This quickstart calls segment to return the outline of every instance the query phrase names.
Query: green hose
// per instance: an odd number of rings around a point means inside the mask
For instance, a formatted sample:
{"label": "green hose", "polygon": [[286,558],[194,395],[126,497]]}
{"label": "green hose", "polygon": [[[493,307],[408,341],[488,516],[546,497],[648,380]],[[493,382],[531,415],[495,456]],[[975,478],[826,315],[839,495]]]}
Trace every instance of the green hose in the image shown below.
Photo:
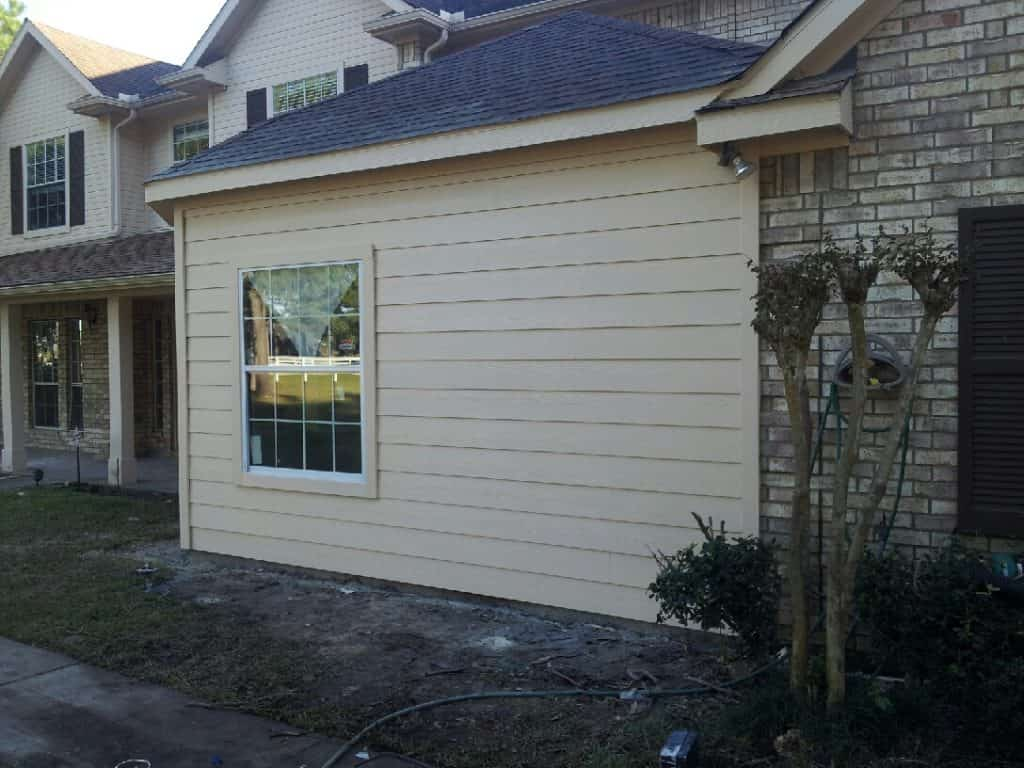
{"label": "green hose", "polygon": [[363,737],[384,724],[408,715],[436,708],[445,705],[484,700],[506,699],[569,698],[615,698],[626,701],[675,697],[697,696],[739,686],[756,678],[777,666],[788,658],[787,650],[782,650],[769,662],[746,675],[716,686],[699,686],[680,689],[622,690],[602,690],[580,689],[537,691],[496,691],[460,695],[426,702],[395,711],[372,722],[345,743],[323,764],[322,768],[331,768],[352,751]]}

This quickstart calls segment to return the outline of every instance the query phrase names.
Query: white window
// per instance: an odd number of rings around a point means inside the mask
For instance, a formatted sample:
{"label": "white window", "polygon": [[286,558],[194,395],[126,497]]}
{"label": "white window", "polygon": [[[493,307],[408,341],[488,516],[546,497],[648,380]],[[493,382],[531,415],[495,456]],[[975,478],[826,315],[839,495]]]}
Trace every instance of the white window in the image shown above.
{"label": "white window", "polygon": [[209,125],[207,120],[199,120],[187,123],[175,125],[173,129],[173,157],[175,164],[188,160],[209,147]]}
{"label": "white window", "polygon": [[273,114],[280,114],[308,106],[337,95],[338,91],[338,73],[336,71],[273,86],[272,92],[273,98]]}
{"label": "white window", "polygon": [[421,64],[421,52],[419,43],[416,41],[409,41],[398,45],[399,68],[404,69],[417,66]]}
{"label": "white window", "polygon": [[246,472],[328,477],[339,479],[362,478],[366,472],[364,431],[365,425],[361,319],[363,267],[359,261],[328,264],[247,270],[241,273],[243,373],[244,468]]}
{"label": "white window", "polygon": [[65,135],[25,145],[26,194],[26,208],[27,230],[32,231],[65,226],[67,221],[67,205],[66,140]]}

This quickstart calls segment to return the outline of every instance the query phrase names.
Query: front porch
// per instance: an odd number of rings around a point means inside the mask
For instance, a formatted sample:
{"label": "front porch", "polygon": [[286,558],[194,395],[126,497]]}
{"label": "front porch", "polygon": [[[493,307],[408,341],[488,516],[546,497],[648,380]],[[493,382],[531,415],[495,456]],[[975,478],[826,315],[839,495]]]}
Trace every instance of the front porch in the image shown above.
{"label": "front porch", "polygon": [[[109,468],[107,458],[82,452],[80,478],[74,451],[63,451],[29,448],[26,452],[26,471],[22,474],[0,475],[0,492],[35,485],[34,470],[43,470],[42,484],[71,484],[80,481],[85,484],[101,485],[109,482]],[[155,456],[136,459],[137,478],[133,490],[175,495],[178,491],[178,466],[176,456]]]}
{"label": "front porch", "polygon": [[[168,232],[46,250],[0,258],[0,441],[0,474],[23,478],[42,468],[45,482],[73,482],[76,478],[76,447],[81,451],[83,482],[125,486],[143,485],[154,490],[176,492],[177,404],[173,269],[173,243]],[[123,274],[110,276],[113,267]]]}

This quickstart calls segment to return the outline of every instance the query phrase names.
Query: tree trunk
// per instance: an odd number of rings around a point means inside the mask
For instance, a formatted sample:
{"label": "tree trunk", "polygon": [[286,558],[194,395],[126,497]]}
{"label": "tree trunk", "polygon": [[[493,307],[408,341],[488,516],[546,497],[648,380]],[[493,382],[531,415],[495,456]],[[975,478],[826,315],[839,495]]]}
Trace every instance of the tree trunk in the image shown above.
{"label": "tree trunk", "polygon": [[844,443],[842,455],[838,457],[833,492],[833,503],[827,578],[826,665],[829,710],[840,708],[845,703],[846,645],[849,622],[849,606],[847,602],[844,577],[848,546],[847,535],[847,514],[849,507],[849,484],[859,458],[867,396],[868,345],[865,324],[865,308],[862,303],[847,303],[852,342],[852,385],[848,437]]}
{"label": "tree trunk", "polygon": [[780,360],[784,373],[785,390],[794,446],[794,486],[793,490],[790,541],[787,566],[787,574],[792,610],[790,677],[790,690],[799,697],[806,694],[809,658],[810,624],[807,591],[807,577],[806,568],[811,500],[810,489],[811,433],[809,396],[805,375],[806,357],[796,353],[791,359]]}

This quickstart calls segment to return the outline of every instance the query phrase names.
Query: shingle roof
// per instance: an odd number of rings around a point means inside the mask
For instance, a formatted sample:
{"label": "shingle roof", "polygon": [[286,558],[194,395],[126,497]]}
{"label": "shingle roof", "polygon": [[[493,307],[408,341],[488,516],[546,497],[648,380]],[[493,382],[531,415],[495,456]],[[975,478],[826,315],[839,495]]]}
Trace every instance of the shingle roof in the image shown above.
{"label": "shingle roof", "polygon": [[538,116],[607,105],[699,89],[731,80],[744,72],[765,50],[761,47],[573,11],[369,85],[299,111],[288,113],[240,134],[153,177],[163,179],[318,154],[480,126],[509,123]]}
{"label": "shingle roof", "polygon": [[540,2],[542,0],[407,0],[408,4],[417,8],[423,8],[438,15],[442,9],[450,13],[463,12],[464,18],[469,19],[487,14]]}
{"label": "shingle roof", "polygon": [[122,94],[134,94],[144,98],[162,93],[169,90],[157,84],[156,79],[179,70],[178,66],[112,47],[33,21],[34,26],[104,95],[115,98]]}
{"label": "shingle roof", "polygon": [[856,74],[855,69],[844,68],[819,75],[786,82],[766,94],[740,98],[719,100],[698,111],[704,113],[724,110],[738,107],[771,102],[794,97],[835,93],[841,92]]}
{"label": "shingle roof", "polygon": [[173,274],[174,268],[174,249],[173,232],[161,232],[120,238],[92,241],[16,254],[0,258],[0,289],[69,282]]}

